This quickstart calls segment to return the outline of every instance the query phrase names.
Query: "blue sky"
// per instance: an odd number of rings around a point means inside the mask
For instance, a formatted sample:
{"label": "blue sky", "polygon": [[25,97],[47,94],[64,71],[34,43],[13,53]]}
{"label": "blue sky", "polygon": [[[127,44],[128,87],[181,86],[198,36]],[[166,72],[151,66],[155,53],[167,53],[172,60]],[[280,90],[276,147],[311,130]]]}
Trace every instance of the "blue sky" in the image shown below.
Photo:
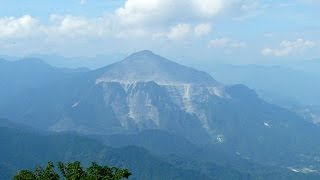
{"label": "blue sky", "polygon": [[190,60],[195,62],[210,61],[223,61],[239,63],[258,63],[268,61],[291,60],[303,60],[316,59],[320,57],[320,0],[285,0],[281,1],[265,0],[85,0],[58,0],[54,1],[32,0],[25,1],[17,0],[0,0],[0,54],[5,55],[26,56],[32,54],[60,54],[66,56],[94,56],[99,54],[122,53],[129,53],[144,49],[149,49],[168,57]]}

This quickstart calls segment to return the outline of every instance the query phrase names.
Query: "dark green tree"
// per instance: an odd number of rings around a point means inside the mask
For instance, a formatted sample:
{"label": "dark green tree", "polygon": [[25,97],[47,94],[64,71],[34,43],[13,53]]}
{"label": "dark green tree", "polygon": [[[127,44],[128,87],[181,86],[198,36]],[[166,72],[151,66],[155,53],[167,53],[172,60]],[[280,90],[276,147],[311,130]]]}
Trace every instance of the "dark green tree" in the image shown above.
{"label": "dark green tree", "polygon": [[[75,161],[77,162],[69,163],[65,164],[61,162],[58,163],[58,167],[64,180],[115,180],[128,179],[131,174],[128,169],[122,169],[115,167],[101,166],[94,162],[93,162],[91,166],[85,170],[82,167],[80,161]],[[14,175],[14,180],[60,180],[59,174],[55,172],[54,164],[51,162],[49,162],[46,168],[37,167],[34,172],[26,170],[21,170],[15,177]]]}
{"label": "dark green tree", "polygon": [[55,171],[54,166],[52,162],[48,162],[47,167],[44,169],[41,167],[36,168],[35,173],[36,177],[39,177],[39,179],[54,180],[58,180],[60,179],[58,174]]}
{"label": "dark green tree", "polygon": [[19,172],[15,177],[14,175],[14,180],[58,180],[60,179],[58,174],[54,171],[54,166],[52,162],[48,162],[47,167],[45,168],[40,167],[40,166],[36,168],[37,169],[33,172],[27,170],[23,170]]}
{"label": "dark green tree", "polygon": [[117,180],[124,179],[122,178],[128,179],[131,174],[128,169],[120,169],[116,167],[101,166],[94,162],[87,170],[87,172],[88,180]]}
{"label": "dark green tree", "polygon": [[65,164],[61,162],[58,163],[59,170],[60,168],[61,173],[66,180],[76,180],[85,179],[87,177],[87,173],[85,172],[81,166],[81,163],[78,161],[74,162]]}
{"label": "dark green tree", "polygon": [[35,174],[33,172],[26,170],[22,170],[16,175],[15,175],[13,179],[16,180],[35,180],[36,178]]}

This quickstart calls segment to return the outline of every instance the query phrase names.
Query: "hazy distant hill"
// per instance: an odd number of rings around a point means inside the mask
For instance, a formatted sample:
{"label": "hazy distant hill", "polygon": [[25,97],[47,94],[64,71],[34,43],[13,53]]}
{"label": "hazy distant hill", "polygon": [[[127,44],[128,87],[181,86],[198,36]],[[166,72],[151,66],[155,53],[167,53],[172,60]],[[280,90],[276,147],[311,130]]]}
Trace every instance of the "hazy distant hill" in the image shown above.
{"label": "hazy distant hill", "polygon": [[[318,170],[320,169],[318,162],[320,143],[316,140],[320,135],[319,127],[307,122],[296,114],[277,106],[266,103],[252,90],[243,85],[225,85],[218,82],[206,73],[195,69],[177,64],[149,51],[140,51],[117,63],[92,71],[67,71],[51,67],[45,63],[38,60],[27,60],[15,62],[1,61],[0,68],[7,70],[1,71],[0,108],[0,115],[21,123],[40,129],[57,132],[75,132],[86,135],[105,136],[117,134],[124,135],[142,132],[146,130],[160,130],[182,137],[193,143],[201,146],[208,145],[208,147],[215,146],[228,154],[232,154],[265,165],[269,165],[287,168]],[[142,144],[146,149],[149,144]]]}
{"label": "hazy distant hill", "polygon": [[[45,135],[41,135],[25,132],[21,130],[0,127],[0,138],[1,142],[0,157],[0,179],[11,179],[14,173],[23,168],[32,169],[37,165],[43,165],[48,161],[62,161],[67,162],[79,160],[86,166],[93,161],[98,162],[101,164],[129,168],[133,175],[130,179],[202,179],[215,179],[209,173],[205,174],[198,170],[187,169],[176,167],[163,158],[152,155],[152,154],[144,149],[133,146],[130,146],[118,149],[105,146],[97,141],[80,136],[78,136],[67,134]],[[248,175],[244,175],[234,170],[216,166],[213,166],[216,172],[220,173],[215,176],[228,178],[245,179],[244,177],[249,177]]]}
{"label": "hazy distant hill", "polygon": [[[291,68],[287,68],[279,66],[238,65],[217,65],[213,66],[210,66],[210,68],[206,68],[209,72],[213,74],[217,79],[223,82],[232,84],[239,83],[244,84],[254,89],[261,95],[265,98],[272,102],[285,105],[297,105],[301,104],[308,105],[314,105],[319,106],[320,104],[318,100],[320,97],[320,84],[318,83],[320,78],[320,74],[312,71],[306,71],[312,67],[304,67],[307,65],[296,66]],[[316,65],[316,62],[314,62],[314,68],[320,67],[320,65]]]}
{"label": "hazy distant hill", "polygon": [[[37,165],[43,165],[48,161],[62,161],[67,162],[79,160],[86,166],[93,161],[106,165],[129,168],[133,175],[130,179],[160,179],[158,180],[175,179],[206,179],[210,180],[217,179],[242,179],[246,180],[253,179],[310,179],[316,179],[320,177],[316,175],[308,175],[301,173],[295,173],[285,169],[279,169],[260,166],[253,163],[249,163],[250,166],[243,164],[249,164],[239,158],[237,160],[232,157],[228,157],[233,164],[228,166],[222,165],[208,161],[191,160],[194,158],[183,158],[172,154],[171,156],[162,156],[154,155],[145,149],[134,146],[127,146],[120,148],[113,148],[106,146],[95,140],[78,135],[64,134],[40,135],[34,132],[32,133],[13,128],[0,127],[0,140],[1,144],[0,155],[0,179],[10,179],[19,169],[32,169]],[[255,169],[255,171],[248,172],[245,170],[242,172],[234,170],[235,167],[241,169]],[[222,155],[217,153],[217,157]],[[176,147],[180,147],[177,143]],[[192,155],[197,156],[197,154]]]}

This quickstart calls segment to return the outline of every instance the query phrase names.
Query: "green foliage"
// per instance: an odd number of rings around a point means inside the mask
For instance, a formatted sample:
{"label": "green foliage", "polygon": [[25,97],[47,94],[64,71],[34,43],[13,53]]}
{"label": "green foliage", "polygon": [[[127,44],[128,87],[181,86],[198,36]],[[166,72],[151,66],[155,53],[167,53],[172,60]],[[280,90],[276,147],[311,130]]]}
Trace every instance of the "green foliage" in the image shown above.
{"label": "green foliage", "polygon": [[66,165],[61,162],[58,163],[58,166],[64,178],[67,180],[85,179],[87,177],[86,173],[81,166],[80,162],[79,161],[75,161],[77,162],[71,163],[66,164]]}
{"label": "green foliage", "polygon": [[36,168],[35,172],[35,176],[40,178],[37,179],[55,180],[59,180],[59,176],[54,170],[54,166],[52,162],[48,162],[47,167],[44,169],[41,167]]}
{"label": "green foliage", "polygon": [[[131,174],[128,169],[121,169],[116,167],[100,166],[97,163],[93,162],[91,166],[84,171],[80,162],[76,161],[77,162],[69,163],[65,164],[61,162],[58,163],[58,167],[62,175],[64,180],[115,180],[128,179]],[[49,162],[46,168],[37,167],[34,172],[26,170],[21,170],[18,174],[14,176],[13,180],[59,180],[60,176],[55,171],[53,163]]]}
{"label": "green foliage", "polygon": [[21,170],[15,177],[14,175],[14,180],[59,180],[59,176],[54,170],[54,166],[52,162],[48,162],[47,167],[45,168],[40,167],[40,166],[36,168],[37,169],[33,172],[26,170]]}
{"label": "green foliage", "polygon": [[22,170],[12,179],[17,180],[35,180],[36,178],[35,174],[33,172],[26,170]]}
{"label": "green foliage", "polygon": [[87,175],[89,180],[97,180],[95,179],[102,180],[118,180],[124,178],[128,179],[131,174],[127,169],[121,169],[114,167],[110,167],[112,168],[105,166],[103,167],[94,162],[87,170]]}

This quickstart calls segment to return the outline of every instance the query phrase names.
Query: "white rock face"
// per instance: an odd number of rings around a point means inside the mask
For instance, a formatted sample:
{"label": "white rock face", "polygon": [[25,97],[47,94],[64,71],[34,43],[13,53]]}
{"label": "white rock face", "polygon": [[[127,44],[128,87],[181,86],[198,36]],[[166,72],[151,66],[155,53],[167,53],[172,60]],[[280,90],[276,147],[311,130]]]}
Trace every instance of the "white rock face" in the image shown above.
{"label": "white rock face", "polygon": [[[159,108],[172,108],[170,104],[173,104],[179,108],[184,113],[196,116],[200,122],[204,130],[218,142],[223,142],[223,135],[216,135],[209,124],[208,119],[203,109],[198,107],[199,105],[205,103],[211,98],[216,96],[222,98],[229,98],[228,94],[225,93],[223,87],[219,85],[216,86],[212,85],[208,86],[196,84],[158,84],[154,82],[135,82],[131,83],[125,82],[113,82],[102,81],[96,84],[104,86],[104,99],[107,106],[111,106],[112,110],[124,128],[129,128],[129,124],[133,123],[142,129],[149,128],[161,128],[161,118]],[[116,86],[120,88],[117,90],[118,94],[110,93],[112,86]],[[161,101],[163,98],[166,104],[157,105],[157,101]]]}
{"label": "white rock face", "polygon": [[[133,119],[136,124],[150,124],[150,123],[156,126],[157,127],[159,127],[159,115],[157,107],[154,106],[150,97],[150,94],[147,92],[136,90],[135,87],[136,84],[131,84],[132,87],[130,91],[126,91],[127,93],[126,101],[128,108],[128,114],[127,112],[128,117]],[[127,84],[123,87],[128,86]],[[145,121],[147,122],[142,122]]]}
{"label": "white rock face", "polygon": [[224,93],[223,91],[223,87],[217,86],[211,85],[213,86],[207,86],[196,84],[178,84],[174,85],[160,85],[162,86],[167,90],[168,94],[173,102],[178,105],[181,109],[187,113],[191,114],[195,114],[201,122],[201,123],[203,127],[209,134],[213,134],[212,130],[209,125],[208,119],[205,113],[202,108],[198,108],[198,105],[203,103],[209,100],[210,97],[215,96],[225,98],[229,97],[228,94]]}
{"label": "white rock face", "polygon": [[[101,82],[104,89],[104,100],[107,106],[111,106],[112,110],[115,114],[117,118],[121,123],[122,127],[129,128],[129,123],[134,123],[140,128],[155,128],[159,127],[159,115],[157,107],[153,106],[152,100],[148,91],[144,90],[142,86],[145,84],[137,82],[130,84],[126,84],[118,82]],[[109,93],[114,86],[118,86],[117,92]]]}

